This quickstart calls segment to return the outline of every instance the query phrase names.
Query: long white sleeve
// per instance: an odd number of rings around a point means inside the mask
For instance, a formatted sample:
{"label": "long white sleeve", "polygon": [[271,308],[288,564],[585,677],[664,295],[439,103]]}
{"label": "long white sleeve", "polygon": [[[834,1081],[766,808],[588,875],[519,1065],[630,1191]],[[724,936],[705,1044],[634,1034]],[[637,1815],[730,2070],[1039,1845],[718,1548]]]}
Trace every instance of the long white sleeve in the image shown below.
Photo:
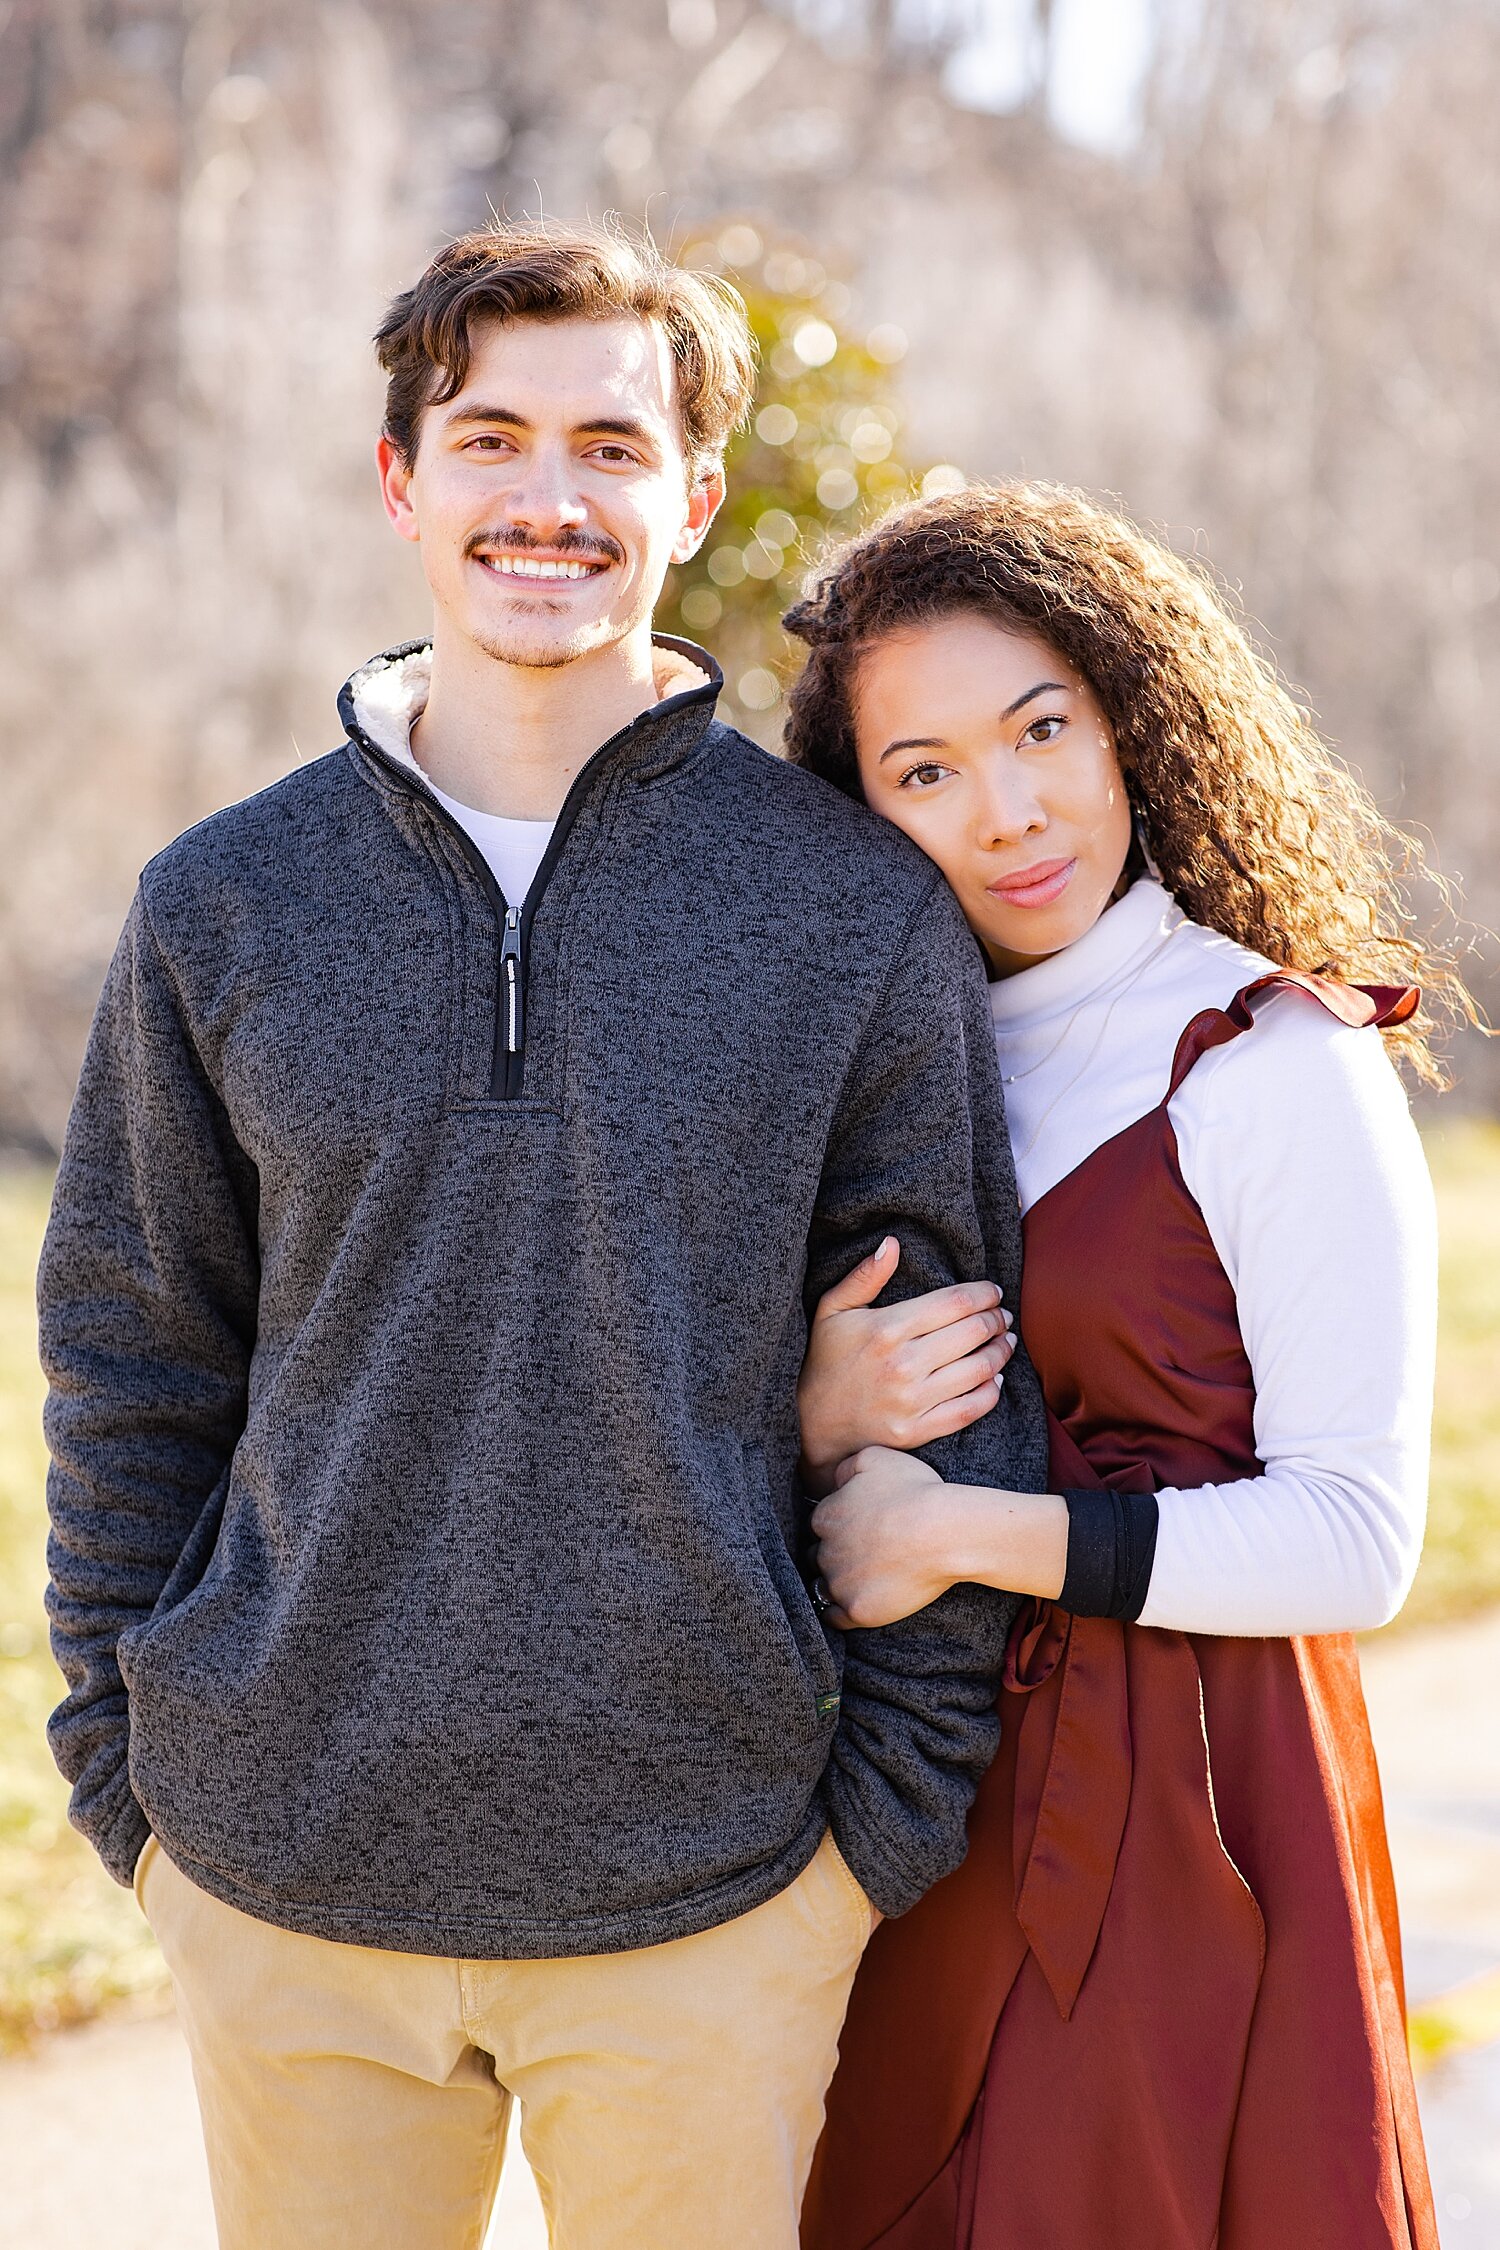
{"label": "long white sleeve", "polygon": [[1160,1536],[1142,1624],[1227,1634],[1272,1635],[1369,1628],[1387,1621],[1403,1603],[1419,1556],[1425,1517],[1436,1322],[1436,1225],[1426,1164],[1402,1089],[1376,1032],[1342,1027],[1310,998],[1288,990],[1262,1001],[1255,1030],[1202,1058],[1170,1105],[1183,1171],[1236,1294],[1241,1332],[1255,1380],[1255,1444],[1265,1472],[1254,1479],[1159,1494]]}
{"label": "long white sleeve", "polygon": [[[1308,996],[1286,990],[1258,1001],[1255,1028],[1202,1057],[1170,1104],[1184,1174],[1237,1296],[1240,1327],[1256,1385],[1255,1442],[1265,1473],[1230,1484],[1161,1493],[1158,1546],[1142,1623],[1197,1632],[1268,1636],[1374,1627],[1399,1609],[1416,1566],[1424,1526],[1436,1319],[1436,1227],[1425,1161],[1400,1083],[1375,1030],[1345,1028]],[[1142,880],[1075,945],[990,989],[1023,1205],[1028,1208],[1101,1145],[1163,1099],[1179,1035],[1200,1010],[1223,1007],[1271,964],[1187,920],[1159,884]]]}

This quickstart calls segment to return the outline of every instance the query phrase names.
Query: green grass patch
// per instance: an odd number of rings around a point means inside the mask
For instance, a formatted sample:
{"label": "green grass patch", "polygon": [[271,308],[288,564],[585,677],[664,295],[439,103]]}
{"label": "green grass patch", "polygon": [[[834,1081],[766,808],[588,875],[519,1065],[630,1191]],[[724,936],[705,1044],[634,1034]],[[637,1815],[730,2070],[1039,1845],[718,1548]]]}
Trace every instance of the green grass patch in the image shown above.
{"label": "green grass patch", "polygon": [[[132,1897],[111,1881],[66,1818],[66,1791],[48,1752],[43,1728],[63,1689],[48,1649],[42,1597],[45,1580],[44,1452],[40,1424],[43,1383],[36,1363],[33,1278],[51,1182],[39,1167],[0,1167],[0,2049],[18,2046],[37,2031],[79,2022],[122,1998],[156,1998],[166,1989],[165,1969]],[[1500,1126],[1463,1121],[1428,1135],[1443,1231],[1443,1295],[1431,1513],[1426,1553],[1403,1622],[1430,1622],[1500,1598]]]}
{"label": "green grass patch", "polygon": [[1464,1119],[1428,1132],[1426,1143],[1438,1200],[1441,1247],[1440,1326],[1429,1522],[1423,1561],[1400,1623],[1429,1623],[1500,1599],[1500,1123]]}

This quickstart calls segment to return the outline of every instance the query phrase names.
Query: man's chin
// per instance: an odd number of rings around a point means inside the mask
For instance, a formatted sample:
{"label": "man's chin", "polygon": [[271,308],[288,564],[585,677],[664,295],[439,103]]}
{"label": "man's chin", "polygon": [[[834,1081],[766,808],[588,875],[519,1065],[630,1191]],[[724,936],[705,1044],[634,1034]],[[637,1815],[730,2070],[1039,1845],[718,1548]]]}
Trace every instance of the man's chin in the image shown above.
{"label": "man's chin", "polygon": [[558,632],[539,632],[534,628],[499,629],[490,625],[473,633],[475,644],[492,660],[519,668],[542,670],[560,668],[593,654],[624,634],[597,624]]}
{"label": "man's chin", "polygon": [[551,669],[563,667],[587,653],[587,643],[572,637],[567,642],[530,640],[517,636],[475,635],[476,644],[484,654],[494,661],[525,669]]}

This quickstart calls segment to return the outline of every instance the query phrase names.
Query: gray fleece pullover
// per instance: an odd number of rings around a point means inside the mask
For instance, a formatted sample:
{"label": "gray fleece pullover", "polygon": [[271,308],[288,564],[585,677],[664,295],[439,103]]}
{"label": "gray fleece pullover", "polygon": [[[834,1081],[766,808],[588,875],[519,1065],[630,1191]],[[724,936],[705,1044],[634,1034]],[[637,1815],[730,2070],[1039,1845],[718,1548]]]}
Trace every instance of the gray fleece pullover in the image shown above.
{"label": "gray fleece pullover", "polygon": [[[1019,1224],[980,962],[945,884],[898,832],[715,722],[711,665],[599,750],[574,785],[523,913],[511,915],[481,857],[420,781],[377,748],[346,688],[344,746],[184,835],[147,867],[107,980],[70,1123],[39,1280],[49,1439],[53,1642],[70,1689],[50,1730],[78,1822],[123,1882],[150,1828],[198,1886],[272,1923],[325,1938],[456,1957],[549,1957],[626,1949],[684,1936],[756,1907],[797,1875],[828,1825],[875,1903],[899,1913],[962,1856],[966,1807],[997,1739],[993,1699],[1012,1603],[965,1587],[893,1629],[833,1635],[810,1603],[794,1391],[812,1302],[889,1228],[901,1236],[904,1291],[991,1272],[1016,1300]],[[999,1410],[931,1457],[962,1479],[1035,1489],[1045,1476],[1043,1417],[1031,1369],[1017,1356]]]}

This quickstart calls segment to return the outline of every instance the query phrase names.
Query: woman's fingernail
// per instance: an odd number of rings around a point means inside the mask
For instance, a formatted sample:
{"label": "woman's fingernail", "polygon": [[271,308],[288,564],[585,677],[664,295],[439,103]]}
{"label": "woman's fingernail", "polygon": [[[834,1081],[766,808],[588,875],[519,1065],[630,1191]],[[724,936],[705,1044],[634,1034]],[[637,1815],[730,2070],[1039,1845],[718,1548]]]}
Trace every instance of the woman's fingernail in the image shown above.
{"label": "woman's fingernail", "polygon": [[1013,1329],[1014,1324],[1012,1315],[1008,1310],[1004,1310],[1001,1315],[1007,1334]]}

